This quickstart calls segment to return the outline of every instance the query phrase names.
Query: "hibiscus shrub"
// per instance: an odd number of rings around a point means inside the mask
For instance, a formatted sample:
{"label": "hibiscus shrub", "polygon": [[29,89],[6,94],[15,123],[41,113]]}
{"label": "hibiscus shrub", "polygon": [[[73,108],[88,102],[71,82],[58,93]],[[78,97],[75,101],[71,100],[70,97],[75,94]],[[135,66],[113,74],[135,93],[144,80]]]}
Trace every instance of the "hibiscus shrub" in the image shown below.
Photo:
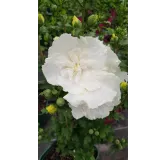
{"label": "hibiscus shrub", "polygon": [[[39,85],[40,95],[44,96],[48,103],[46,107],[42,109],[42,113],[52,115],[51,121],[49,127],[45,129],[39,128],[39,142],[44,141],[49,141],[55,138],[57,143],[57,151],[64,155],[68,155],[72,156],[77,160],[87,159],[94,160],[94,144],[111,143],[111,151],[121,150],[127,146],[127,139],[118,139],[114,134],[113,126],[108,122],[117,121],[124,119],[121,113],[122,110],[127,109],[128,105],[127,73],[128,69],[127,36],[127,14],[128,4],[126,0],[88,0],[39,0],[39,60],[39,71],[41,70],[45,78]],[[48,52],[48,58],[45,54],[45,51]]]}

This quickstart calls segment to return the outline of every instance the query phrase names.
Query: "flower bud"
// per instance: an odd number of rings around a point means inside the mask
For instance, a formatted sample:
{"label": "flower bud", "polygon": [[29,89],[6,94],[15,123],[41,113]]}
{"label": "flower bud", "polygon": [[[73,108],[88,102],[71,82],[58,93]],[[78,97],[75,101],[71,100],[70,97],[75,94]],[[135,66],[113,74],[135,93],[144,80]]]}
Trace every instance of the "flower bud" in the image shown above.
{"label": "flower bud", "polygon": [[118,147],[121,151],[123,148],[121,144],[119,144]]}
{"label": "flower bud", "polygon": [[88,21],[87,22],[88,26],[91,26],[96,25],[96,24],[98,20],[98,15],[94,14],[96,15],[92,15],[88,17]]}
{"label": "flower bud", "polygon": [[55,89],[53,89],[52,92],[53,95],[57,95],[58,93],[59,92]]}
{"label": "flower bud", "polygon": [[57,109],[55,105],[51,104],[50,105],[46,107],[46,110],[49,112],[47,113],[54,114],[57,110]]}
{"label": "flower bud", "polygon": [[128,86],[127,82],[121,82],[120,87],[122,88],[120,89],[127,90],[127,86]]}
{"label": "flower bud", "polygon": [[39,129],[39,133],[43,133],[44,130],[41,128]]}
{"label": "flower bud", "polygon": [[42,136],[40,134],[38,137],[38,140],[41,140],[42,138]]}
{"label": "flower bud", "polygon": [[43,24],[45,20],[42,14],[38,13],[38,22],[39,24]]}
{"label": "flower bud", "polygon": [[52,91],[49,89],[47,89],[43,91],[43,94],[46,99],[50,99],[52,96]]}
{"label": "flower bud", "polygon": [[115,34],[113,32],[112,37],[113,38],[115,38]]}
{"label": "flower bud", "polygon": [[115,142],[115,144],[119,145],[120,143],[121,142],[117,139]]}
{"label": "flower bud", "polygon": [[94,133],[93,129],[90,129],[89,132],[89,134],[93,134]]}
{"label": "flower bud", "polygon": [[65,100],[63,98],[59,98],[56,100],[56,104],[59,106],[63,106],[65,104]]}
{"label": "flower bud", "polygon": [[95,131],[95,135],[98,136],[99,136],[99,132],[97,131]]}
{"label": "flower bud", "polygon": [[114,34],[112,34],[111,40],[114,41],[118,41],[118,37]]}
{"label": "flower bud", "polygon": [[79,29],[82,25],[81,21],[75,16],[74,15],[72,22],[72,26],[74,27],[78,27]]}
{"label": "flower bud", "polygon": [[127,142],[126,141],[123,137],[121,141],[123,142],[121,143],[123,143]]}
{"label": "flower bud", "polygon": [[49,40],[49,34],[47,32],[44,36],[44,41],[48,42]]}

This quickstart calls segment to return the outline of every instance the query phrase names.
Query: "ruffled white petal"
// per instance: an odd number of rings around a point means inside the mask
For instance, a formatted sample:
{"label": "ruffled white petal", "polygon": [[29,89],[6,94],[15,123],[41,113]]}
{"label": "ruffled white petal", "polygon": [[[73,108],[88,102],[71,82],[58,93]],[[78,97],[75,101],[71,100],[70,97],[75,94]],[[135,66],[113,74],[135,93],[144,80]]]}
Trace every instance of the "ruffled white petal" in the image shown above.
{"label": "ruffled white petal", "polygon": [[70,104],[69,105],[72,110],[72,114],[75,119],[78,119],[84,117],[84,116],[89,119],[92,120],[99,118],[104,118],[108,116],[111,110],[112,111],[114,107],[113,105],[112,107],[112,102],[108,102],[102,105],[97,108],[93,109],[89,109],[86,105],[85,103],[81,103],[83,104],[79,107],[75,107]]}
{"label": "ruffled white petal", "polygon": [[[43,74],[45,75],[47,82],[53,85],[58,85],[57,78],[59,74],[59,70],[56,66],[55,64],[51,63],[45,63],[42,67]],[[54,67],[54,71],[53,69]]]}
{"label": "ruffled white petal", "polygon": [[74,48],[76,48],[77,42],[77,38],[75,37],[73,37],[69,34],[65,34],[67,33],[63,34],[59,37],[59,39],[53,41],[53,43],[51,47],[49,48],[48,53],[48,57],[55,55],[59,53],[63,54],[67,54],[68,51]]}
{"label": "ruffled white petal", "polygon": [[113,102],[115,97],[116,97],[117,92],[111,89],[103,87],[104,88],[101,88],[95,91],[91,92],[86,91],[86,90],[81,94],[72,94],[68,93],[64,98],[65,99],[73,106],[77,107],[81,107],[79,106],[82,105],[82,103],[86,103],[88,108],[98,108],[98,106],[102,105],[107,102]]}
{"label": "ruffled white petal", "polygon": [[88,37],[80,37],[80,39],[73,37],[69,34],[64,34],[59,37],[59,39],[54,41],[48,52],[48,57],[42,67],[43,72],[48,82],[53,85],[58,85],[62,86],[64,91],[69,93],[64,97],[69,103],[70,108],[71,106],[73,117],[78,119],[84,116],[92,120],[98,118],[103,118],[109,115],[110,111],[112,111],[114,107],[120,103],[121,96],[120,87],[120,83],[125,80],[128,80],[126,72],[121,72],[119,67],[120,61],[117,56],[109,47],[104,45],[98,38]]}

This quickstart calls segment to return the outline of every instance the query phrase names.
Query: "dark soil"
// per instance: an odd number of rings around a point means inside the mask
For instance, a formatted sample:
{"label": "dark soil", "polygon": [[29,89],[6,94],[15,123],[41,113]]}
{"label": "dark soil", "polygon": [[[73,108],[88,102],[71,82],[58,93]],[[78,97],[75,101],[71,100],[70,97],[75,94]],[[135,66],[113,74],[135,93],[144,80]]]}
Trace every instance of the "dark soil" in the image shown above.
{"label": "dark soil", "polygon": [[66,157],[61,156],[60,153],[56,152],[56,144],[54,144],[49,151],[43,160],[72,160],[74,159],[70,156]]}
{"label": "dark soil", "polygon": [[[72,156],[67,156],[65,157],[61,156],[61,154],[57,152],[56,151],[56,143],[54,143],[50,149],[49,151],[48,149],[48,151],[45,156],[46,157],[42,157],[44,158],[40,160],[74,160]],[[96,148],[95,151],[94,156],[97,157],[98,153]]]}

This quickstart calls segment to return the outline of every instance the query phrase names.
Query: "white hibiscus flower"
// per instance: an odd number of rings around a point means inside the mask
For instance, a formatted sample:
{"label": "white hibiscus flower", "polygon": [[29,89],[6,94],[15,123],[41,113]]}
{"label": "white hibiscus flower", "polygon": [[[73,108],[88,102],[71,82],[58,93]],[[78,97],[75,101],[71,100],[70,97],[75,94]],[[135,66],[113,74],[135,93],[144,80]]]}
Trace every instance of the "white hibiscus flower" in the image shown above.
{"label": "white hibiscus flower", "polygon": [[73,37],[69,34],[64,34],[57,38],[53,43],[48,52],[48,57],[45,61],[45,63],[42,67],[43,72],[48,82],[53,85],[59,85],[63,87],[64,91],[69,92],[64,98],[69,102],[69,106],[72,110],[72,114],[74,118],[78,119],[84,116],[91,120],[99,118],[103,118],[108,116],[110,111],[112,111],[114,107],[120,103],[121,94],[120,89],[120,83],[127,78],[127,73],[120,71],[119,65],[120,61],[115,53],[109,47],[104,45],[102,41],[98,40],[98,38],[88,37],[79,37],[81,38]]}

